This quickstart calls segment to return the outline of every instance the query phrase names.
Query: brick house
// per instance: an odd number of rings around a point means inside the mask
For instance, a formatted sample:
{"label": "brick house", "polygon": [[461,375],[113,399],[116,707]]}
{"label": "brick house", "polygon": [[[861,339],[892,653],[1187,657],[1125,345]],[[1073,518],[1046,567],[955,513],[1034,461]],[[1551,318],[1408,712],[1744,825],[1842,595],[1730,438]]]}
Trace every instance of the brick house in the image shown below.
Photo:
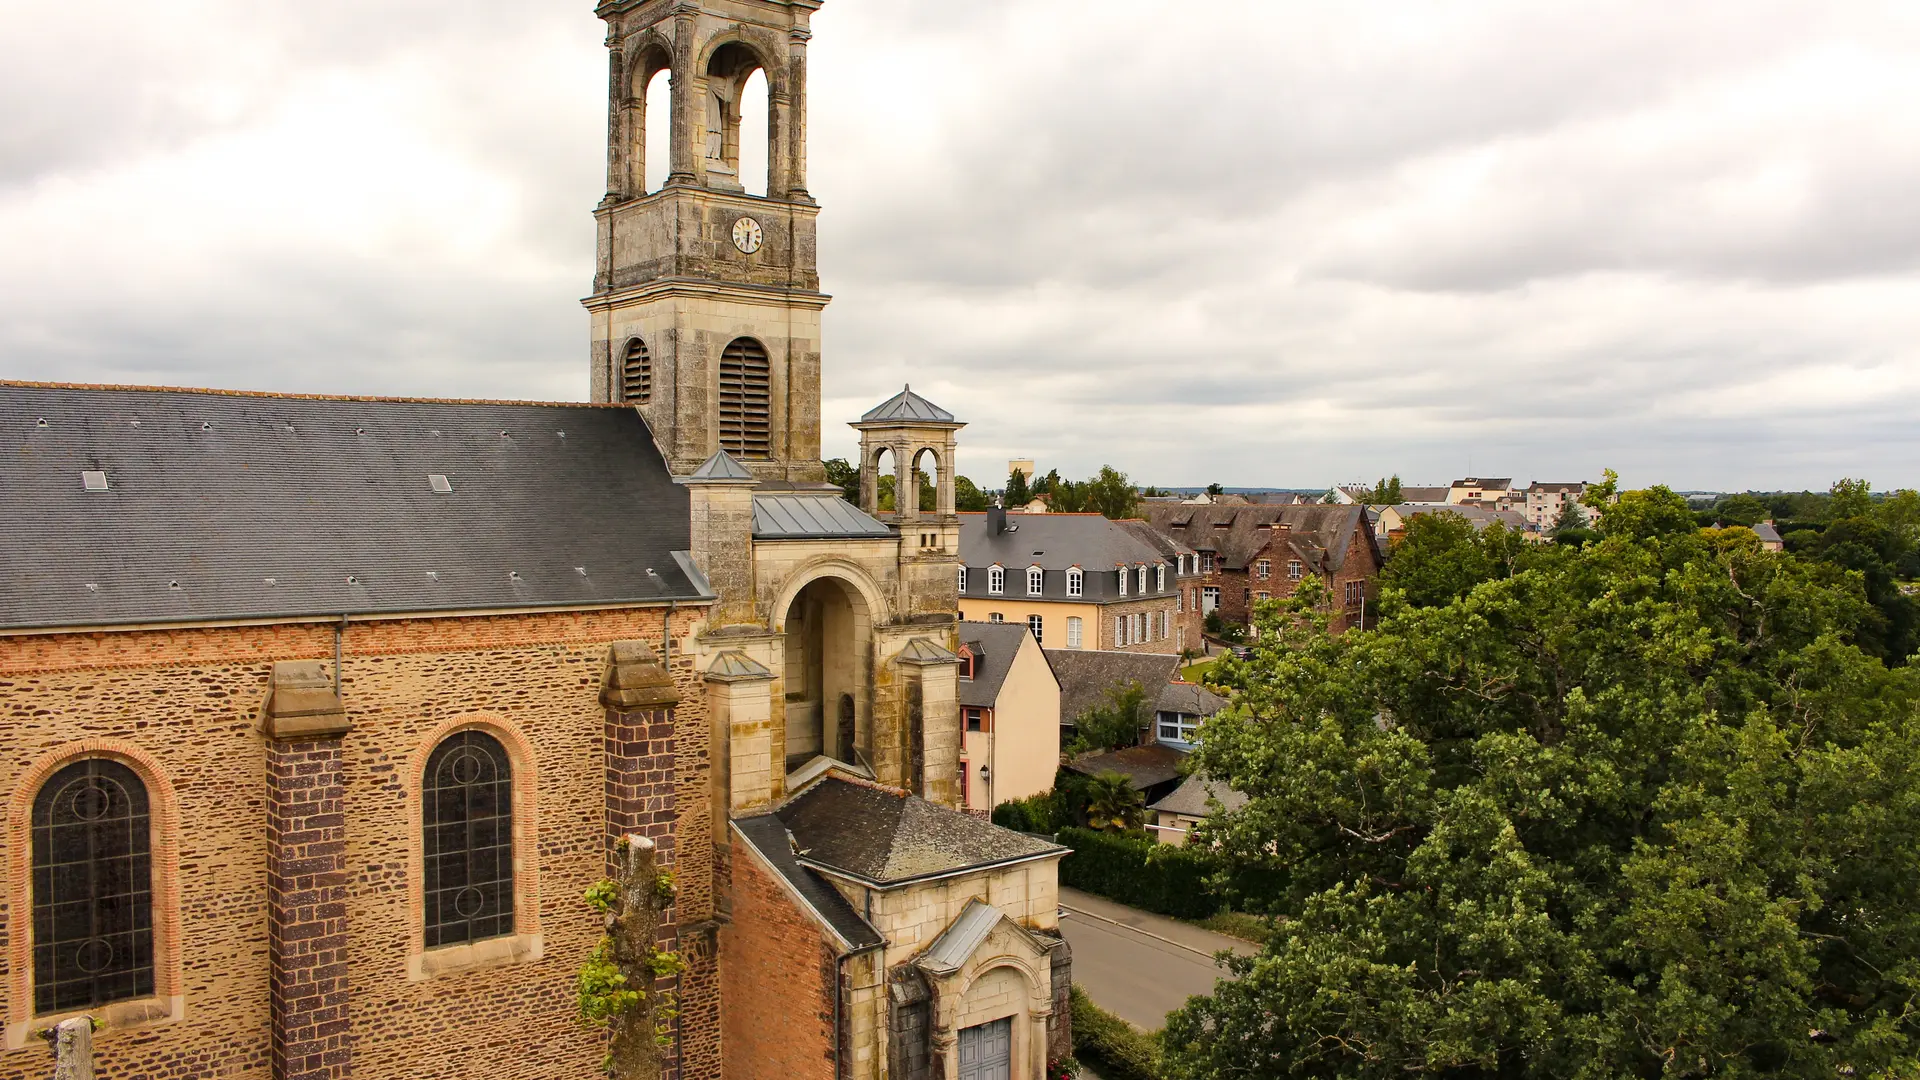
{"label": "brick house", "polygon": [[1337,615],[1334,626],[1337,631],[1361,625],[1382,560],[1364,506],[1323,504],[1290,506],[1196,506],[1154,507],[1148,517],[1153,527],[1198,553],[1199,573],[1191,584],[1182,586],[1188,606],[1197,601],[1201,616],[1217,610],[1224,620],[1247,624],[1253,605],[1262,599],[1289,597],[1308,576],[1318,576],[1329,583],[1329,601]]}

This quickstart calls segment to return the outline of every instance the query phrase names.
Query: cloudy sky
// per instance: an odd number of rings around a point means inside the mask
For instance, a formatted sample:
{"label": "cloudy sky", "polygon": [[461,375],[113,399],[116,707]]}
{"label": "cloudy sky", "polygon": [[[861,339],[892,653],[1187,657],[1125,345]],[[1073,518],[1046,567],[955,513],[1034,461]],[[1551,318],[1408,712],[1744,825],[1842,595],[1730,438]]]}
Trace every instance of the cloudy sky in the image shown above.
{"label": "cloudy sky", "polygon": [[[822,204],[828,452],[851,450],[845,422],[907,382],[964,419],[962,471],[995,482],[1016,454],[1080,475],[1108,462],[1146,483],[1311,486],[1390,473],[1432,483],[1466,473],[1572,480],[1614,466],[1628,482],[1707,488],[1822,486],[1844,474],[1892,486],[1920,484],[1920,4],[1813,0],[1326,2],[1112,0],[830,0],[814,21],[810,187]],[[188,0],[106,7],[47,0],[0,0],[0,377],[455,396],[584,398],[592,207],[603,191],[604,69],[601,28],[586,0]]]}

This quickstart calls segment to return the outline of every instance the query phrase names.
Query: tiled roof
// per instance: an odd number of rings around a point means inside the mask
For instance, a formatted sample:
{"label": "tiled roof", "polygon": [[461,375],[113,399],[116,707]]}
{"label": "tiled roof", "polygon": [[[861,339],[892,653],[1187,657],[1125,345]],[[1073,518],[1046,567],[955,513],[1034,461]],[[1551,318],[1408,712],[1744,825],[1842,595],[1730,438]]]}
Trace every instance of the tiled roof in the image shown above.
{"label": "tiled roof", "polygon": [[1140,682],[1149,702],[1157,700],[1159,692],[1176,677],[1179,666],[1178,655],[1085,650],[1046,650],[1047,658],[1061,687],[1060,717],[1063,724],[1073,724],[1091,708],[1108,705],[1111,691],[1122,689],[1132,682]]}
{"label": "tiled roof", "polygon": [[863,415],[861,419],[862,423],[894,421],[915,421],[939,424],[948,424],[956,421],[953,414],[933,404],[911,390],[909,385],[899,393]]}
{"label": "tiled roof", "polygon": [[1210,799],[1225,810],[1236,810],[1246,805],[1248,797],[1220,782],[1206,779],[1198,775],[1190,775],[1174,791],[1150,806],[1150,810],[1197,818],[1209,817],[1215,807],[1209,804]]}
{"label": "tiled roof", "polygon": [[1197,684],[1179,681],[1170,683],[1162,689],[1154,705],[1157,712],[1170,712],[1201,717],[1211,716],[1229,703],[1226,699]]}
{"label": "tiled roof", "polygon": [[952,872],[1063,854],[1065,849],[897,790],[829,776],[786,803],[775,814],[793,836],[798,861],[883,888]]}
{"label": "tiled roof", "polygon": [[[588,405],[337,398],[132,388],[0,384],[0,505],[6,508],[7,538],[0,546],[0,626],[20,628],[166,623],[698,600],[703,593],[689,558],[688,493],[673,482],[646,425],[633,409]],[[82,472],[103,472],[106,491],[86,491]]]}
{"label": "tiled roof", "polygon": [[1090,776],[1098,776],[1108,772],[1116,772],[1127,776],[1134,790],[1144,790],[1179,778],[1181,765],[1188,756],[1187,752],[1157,743],[1148,745],[1129,747],[1105,753],[1083,755],[1067,764],[1069,769]]}
{"label": "tiled roof", "polygon": [[1366,535],[1364,508],[1356,504],[1332,505],[1323,504],[1294,506],[1202,506],[1154,507],[1150,512],[1150,521],[1180,542],[1202,551],[1212,550],[1219,555],[1226,569],[1241,570],[1270,542],[1281,538],[1281,529],[1261,526],[1287,525],[1282,546],[1298,551],[1316,569],[1323,558],[1335,568],[1343,564],[1355,534]]}
{"label": "tiled roof", "polygon": [[801,865],[795,857],[792,840],[785,826],[776,815],[770,813],[733,820],[733,826],[802,897],[810,908],[854,951],[884,944],[884,938],[847,901],[839,891],[813,871]]}
{"label": "tiled roof", "polygon": [[808,538],[884,538],[892,535],[891,529],[835,493],[823,494],[754,494],[753,499],[753,531],[755,539],[772,540]]}
{"label": "tiled roof", "polygon": [[1000,692],[1016,655],[1032,632],[1022,623],[996,623],[964,621],[959,624],[959,639],[973,651],[976,657],[974,678],[958,680],[959,705],[988,708],[996,707]]}

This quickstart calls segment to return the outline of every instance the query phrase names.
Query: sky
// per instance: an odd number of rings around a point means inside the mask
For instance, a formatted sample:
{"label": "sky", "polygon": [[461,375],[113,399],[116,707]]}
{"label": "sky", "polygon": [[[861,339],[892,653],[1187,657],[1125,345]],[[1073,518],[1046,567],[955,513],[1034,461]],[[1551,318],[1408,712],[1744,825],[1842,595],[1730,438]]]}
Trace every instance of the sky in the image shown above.
{"label": "sky", "polygon": [[[1413,484],[1471,475],[1590,480],[1610,466],[1629,484],[1715,490],[1821,487],[1846,475],[1886,488],[1920,483],[1920,3],[1777,0],[1348,2],[1079,0],[826,0],[810,48],[810,189],[822,205],[826,452],[852,453],[851,420],[907,383],[962,419],[960,472],[997,487],[1012,456],[1081,477],[1108,463],[1146,484],[1312,487],[1398,474]],[[593,207],[604,191],[605,67],[602,27],[587,0],[188,0],[115,6],[0,0],[0,378],[467,397],[585,398]]]}

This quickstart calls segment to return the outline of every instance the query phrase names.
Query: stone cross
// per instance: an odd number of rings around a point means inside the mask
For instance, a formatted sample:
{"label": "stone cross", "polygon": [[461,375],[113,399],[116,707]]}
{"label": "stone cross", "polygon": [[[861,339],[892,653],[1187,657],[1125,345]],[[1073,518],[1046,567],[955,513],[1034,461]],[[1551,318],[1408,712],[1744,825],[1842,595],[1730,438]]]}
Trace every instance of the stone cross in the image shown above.
{"label": "stone cross", "polygon": [[56,1062],[53,1076],[55,1080],[94,1080],[91,1046],[93,1023],[91,1017],[83,1016],[64,1020],[58,1024],[53,1035]]}

